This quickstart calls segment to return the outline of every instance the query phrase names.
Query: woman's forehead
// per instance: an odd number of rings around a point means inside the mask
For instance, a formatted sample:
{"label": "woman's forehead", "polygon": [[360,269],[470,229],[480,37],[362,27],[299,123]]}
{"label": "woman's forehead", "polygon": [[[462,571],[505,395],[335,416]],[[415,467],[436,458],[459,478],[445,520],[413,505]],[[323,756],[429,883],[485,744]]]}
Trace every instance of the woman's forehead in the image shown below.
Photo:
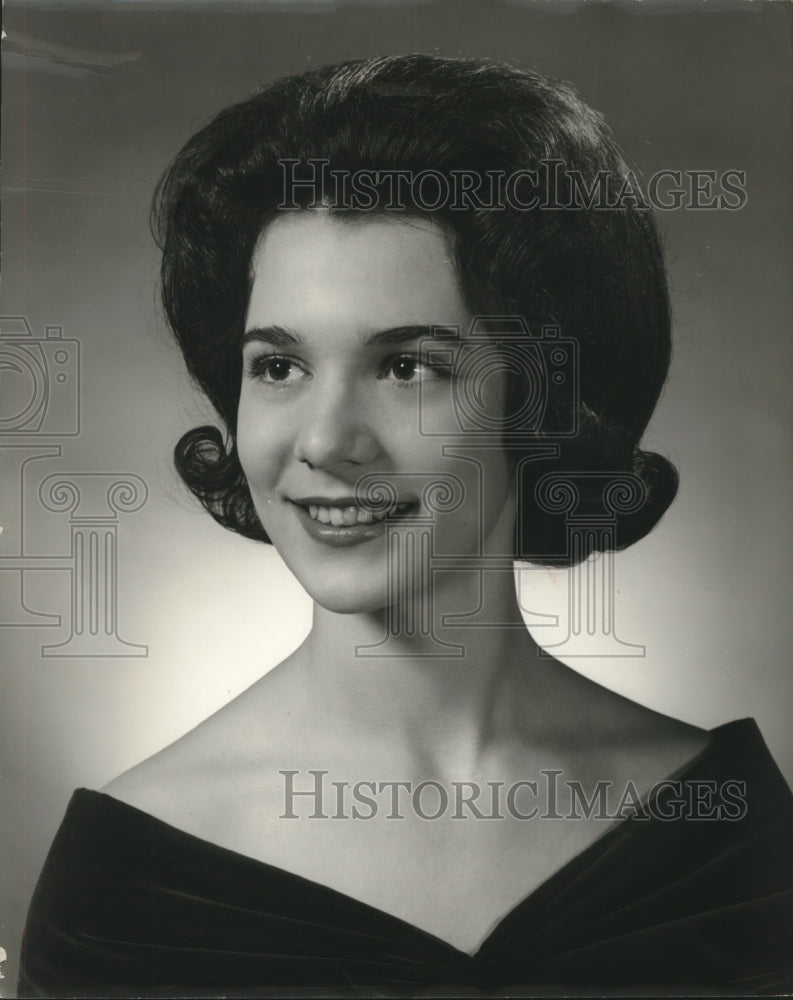
{"label": "woman's forehead", "polygon": [[280,325],[311,328],[337,324],[357,331],[406,325],[455,325],[466,328],[469,317],[458,282],[452,240],[445,229],[429,219],[406,216],[373,216],[340,217],[323,209],[280,214],[266,229],[259,241],[252,262],[253,280],[246,326]]}

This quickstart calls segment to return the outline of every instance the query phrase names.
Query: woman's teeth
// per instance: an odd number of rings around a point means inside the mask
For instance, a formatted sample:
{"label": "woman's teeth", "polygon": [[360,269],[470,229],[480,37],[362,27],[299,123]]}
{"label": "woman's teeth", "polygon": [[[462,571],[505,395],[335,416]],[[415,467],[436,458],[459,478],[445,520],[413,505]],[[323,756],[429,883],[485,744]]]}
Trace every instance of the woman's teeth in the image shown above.
{"label": "woman's teeth", "polygon": [[411,504],[399,504],[390,512],[385,510],[378,512],[354,506],[350,506],[343,508],[311,505],[307,508],[311,518],[322,523],[338,526],[344,525],[349,526],[362,523],[371,523],[385,519],[388,513],[403,513]]}

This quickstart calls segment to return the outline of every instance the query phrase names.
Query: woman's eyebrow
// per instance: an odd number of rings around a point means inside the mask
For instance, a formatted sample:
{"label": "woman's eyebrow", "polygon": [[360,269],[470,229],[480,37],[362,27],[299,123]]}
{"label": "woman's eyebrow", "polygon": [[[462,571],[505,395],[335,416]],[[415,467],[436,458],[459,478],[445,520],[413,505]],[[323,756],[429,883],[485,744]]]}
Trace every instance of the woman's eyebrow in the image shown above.
{"label": "woman's eyebrow", "polygon": [[370,346],[395,345],[422,339],[433,339],[433,327],[429,325],[407,325],[375,331],[362,338],[362,345],[366,347]]}
{"label": "woman's eyebrow", "polygon": [[[372,332],[362,337],[361,343],[363,347],[401,344],[422,339],[458,339],[459,334],[454,327],[425,325],[405,325]],[[254,327],[243,334],[243,345],[253,341],[263,342],[275,347],[283,348],[303,345],[306,341],[296,330],[276,325],[263,327]]]}
{"label": "woman's eyebrow", "polygon": [[263,327],[254,327],[244,333],[242,339],[242,345],[252,342],[263,342],[275,347],[283,348],[296,346],[304,343],[303,339],[297,331],[275,325]]}

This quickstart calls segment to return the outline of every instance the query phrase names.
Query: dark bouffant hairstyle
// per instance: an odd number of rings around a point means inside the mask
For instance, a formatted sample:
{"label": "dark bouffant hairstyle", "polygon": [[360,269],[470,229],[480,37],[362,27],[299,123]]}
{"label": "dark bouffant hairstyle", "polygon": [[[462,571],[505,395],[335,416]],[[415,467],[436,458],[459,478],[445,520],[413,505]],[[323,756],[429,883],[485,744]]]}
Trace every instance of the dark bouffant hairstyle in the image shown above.
{"label": "dark bouffant hairstyle", "polygon": [[[413,200],[407,212],[433,215],[453,236],[459,281],[472,314],[523,316],[532,330],[551,323],[578,346],[579,387],[574,401],[548,381],[546,411],[557,415],[568,405],[578,433],[558,440],[555,457],[518,463],[520,508],[516,536],[516,557],[551,565],[573,564],[599,548],[624,548],[650,532],[674,498],[678,486],[676,470],[665,458],[637,447],[666,379],[670,354],[670,315],[664,264],[654,220],[639,195],[612,204],[580,204],[573,196],[573,176],[589,190],[606,177],[605,193],[621,190],[633,175],[600,115],[588,107],[568,85],[489,61],[410,55],[353,61],[278,80],[249,99],[225,110],[184,145],[158,185],[151,218],[162,254],[162,302],[191,374],[212,402],[226,428],[200,427],[184,435],[175,449],[176,467],[186,484],[219,523],[251,538],[269,541],[256,515],[236,449],[236,420],[241,381],[241,341],[252,279],[251,259],[262,230],[277,215],[284,196],[284,161],[326,161],[332,171],[433,171],[450,180],[458,170],[492,178],[502,198],[504,179],[557,162],[563,169],[545,171],[552,184],[536,207],[519,188],[497,208],[472,199],[463,207],[445,200],[433,210]],[[633,483],[634,499],[613,516],[613,531],[590,533],[572,549],[568,537],[568,504],[548,475],[567,474],[576,485],[579,516],[603,514],[604,481]],[[347,208],[329,203],[323,190],[327,210],[349,218]],[[312,192],[303,185],[300,205],[312,205]]]}

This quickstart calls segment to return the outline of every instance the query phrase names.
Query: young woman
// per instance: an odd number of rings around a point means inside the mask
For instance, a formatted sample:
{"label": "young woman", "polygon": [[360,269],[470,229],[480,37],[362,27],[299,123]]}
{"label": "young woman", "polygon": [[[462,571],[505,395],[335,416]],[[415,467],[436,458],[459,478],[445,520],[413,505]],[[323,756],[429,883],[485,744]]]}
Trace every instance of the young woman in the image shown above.
{"label": "young woman", "polygon": [[178,741],[99,791],[77,790],[51,851],[30,910],[22,961],[21,995],[380,995],[607,992],[777,991],[790,976],[793,800],[751,719],[703,731],[649,710],[593,683],[542,652],[524,626],[511,572],[514,558],[564,566],[633,542],[652,529],[676,494],[676,473],[666,460],[639,447],[669,367],[670,321],[662,255],[644,196],[601,119],[566,86],[500,65],[412,55],[350,63],[283,80],[224,112],[187,144],[165,175],[155,206],[166,313],[190,369],[224,423],[186,433],[175,456],[182,478],[221,524],[275,547],[314,601],[313,628],[302,646],[250,689]]}

